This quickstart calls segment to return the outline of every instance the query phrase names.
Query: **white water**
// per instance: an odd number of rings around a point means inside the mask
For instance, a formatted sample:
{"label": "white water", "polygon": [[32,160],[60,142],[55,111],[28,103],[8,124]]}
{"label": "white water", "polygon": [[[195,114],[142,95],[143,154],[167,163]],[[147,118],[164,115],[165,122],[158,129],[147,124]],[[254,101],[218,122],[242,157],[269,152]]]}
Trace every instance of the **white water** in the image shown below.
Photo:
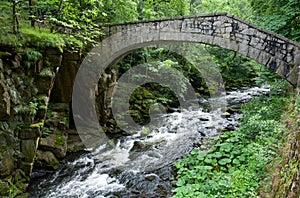
{"label": "white water", "polygon": [[[130,183],[137,189],[141,189],[147,191],[153,191],[161,180],[155,171],[161,168],[169,165],[184,154],[189,152],[195,142],[199,142],[201,138],[215,136],[225,127],[229,125],[236,125],[236,119],[240,118],[240,115],[235,115],[227,116],[218,109],[211,112],[205,112],[201,109],[192,109],[181,112],[177,112],[159,117],[157,122],[157,126],[151,127],[147,136],[142,136],[141,131],[137,131],[134,135],[117,139],[114,143],[110,142],[100,147],[91,153],[82,156],[76,160],[68,163],[61,169],[51,176],[34,184],[33,191],[30,197],[65,198],[70,197],[74,198],[105,197],[109,197],[115,192],[126,191]],[[253,95],[257,95],[268,92],[268,88],[253,88],[245,90],[229,92],[225,97],[229,104],[234,105],[249,100]],[[148,186],[144,186],[146,182]]]}

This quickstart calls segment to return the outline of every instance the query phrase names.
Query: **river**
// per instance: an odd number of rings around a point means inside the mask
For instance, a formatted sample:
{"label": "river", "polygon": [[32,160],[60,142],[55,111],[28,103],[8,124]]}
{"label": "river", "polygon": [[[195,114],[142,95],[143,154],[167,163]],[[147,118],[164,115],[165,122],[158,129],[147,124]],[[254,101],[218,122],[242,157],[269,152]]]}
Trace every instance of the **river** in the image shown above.
{"label": "river", "polygon": [[[213,139],[225,128],[233,129],[238,126],[238,120],[242,115],[238,112],[234,110],[239,108],[241,104],[250,100],[254,96],[265,95],[270,91],[266,85],[262,87],[244,88],[228,92],[223,98],[228,102],[227,106],[230,111],[224,112],[220,109],[209,110],[205,108],[198,108],[192,107],[179,112],[175,112],[157,117],[154,127],[146,128],[133,134],[132,136],[123,137],[107,143],[92,151],[88,151],[74,154],[67,157],[58,170],[50,173],[45,176],[33,178],[29,187],[29,197],[35,198],[39,197],[52,198],[87,198],[118,197],[170,197],[175,173],[173,162],[189,152],[194,146],[200,146],[204,149],[206,145],[201,145],[204,139]],[[214,101],[201,98],[200,102],[203,106],[207,106]],[[37,175],[39,170],[35,170],[36,172],[32,175]]]}

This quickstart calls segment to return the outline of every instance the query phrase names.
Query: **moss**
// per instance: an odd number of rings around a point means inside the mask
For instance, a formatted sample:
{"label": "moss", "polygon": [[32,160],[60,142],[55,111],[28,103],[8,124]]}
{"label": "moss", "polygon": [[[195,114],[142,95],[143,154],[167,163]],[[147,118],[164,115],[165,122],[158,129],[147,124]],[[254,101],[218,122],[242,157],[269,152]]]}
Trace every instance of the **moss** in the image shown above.
{"label": "moss", "polygon": [[54,141],[54,145],[57,146],[62,146],[66,144],[66,143],[65,139],[62,134],[56,133],[55,140]]}

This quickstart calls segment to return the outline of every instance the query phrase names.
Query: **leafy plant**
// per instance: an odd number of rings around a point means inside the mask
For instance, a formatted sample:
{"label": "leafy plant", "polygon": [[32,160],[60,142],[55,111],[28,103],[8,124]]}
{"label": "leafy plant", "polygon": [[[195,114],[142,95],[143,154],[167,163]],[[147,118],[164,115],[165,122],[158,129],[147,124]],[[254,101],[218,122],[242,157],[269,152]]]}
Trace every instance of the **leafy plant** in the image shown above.
{"label": "leafy plant", "polygon": [[46,137],[50,135],[51,133],[52,135],[52,131],[46,128],[45,127],[42,131],[42,137]]}
{"label": "leafy plant", "polygon": [[48,68],[44,68],[39,74],[39,76],[44,77],[53,76],[54,74],[52,70],[50,69],[52,68],[46,67]]}
{"label": "leafy plant", "polygon": [[38,108],[38,103],[36,102],[29,102],[29,105],[28,106],[30,111],[30,115],[35,116],[37,112]]}
{"label": "leafy plant", "polygon": [[243,118],[241,122],[241,126],[237,129],[233,131],[224,131],[219,137],[215,145],[211,147],[208,151],[202,151],[198,148],[194,148],[190,153],[175,163],[177,170],[177,179],[175,183],[177,187],[174,191],[176,193],[173,197],[193,197],[197,196],[202,197],[257,197],[257,191],[262,184],[264,174],[264,170],[269,163],[277,156],[277,152],[283,145],[285,127],[280,122],[280,116],[284,108],[289,102],[284,96],[273,95],[268,98],[262,97],[256,98],[242,106]]}

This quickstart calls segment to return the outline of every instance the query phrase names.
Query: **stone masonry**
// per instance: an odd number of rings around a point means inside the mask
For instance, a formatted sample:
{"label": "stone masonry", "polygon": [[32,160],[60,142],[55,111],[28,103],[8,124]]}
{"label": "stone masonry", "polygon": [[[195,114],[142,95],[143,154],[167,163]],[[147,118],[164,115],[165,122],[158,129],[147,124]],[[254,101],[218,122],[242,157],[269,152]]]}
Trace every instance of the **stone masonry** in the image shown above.
{"label": "stone masonry", "polygon": [[109,59],[108,66],[116,62],[120,57],[128,52],[141,47],[146,46],[152,43],[157,43],[167,41],[175,41],[194,42],[215,45],[238,52],[264,65],[284,78],[289,81],[292,85],[297,86],[298,80],[298,71],[300,64],[300,44],[277,34],[242,20],[236,17],[226,13],[216,13],[202,15],[177,17],[165,19],[158,19],[146,21],[141,21],[125,23],[108,24],[104,26],[106,30],[107,39],[103,40],[100,46],[97,50],[102,53],[103,59]]}

